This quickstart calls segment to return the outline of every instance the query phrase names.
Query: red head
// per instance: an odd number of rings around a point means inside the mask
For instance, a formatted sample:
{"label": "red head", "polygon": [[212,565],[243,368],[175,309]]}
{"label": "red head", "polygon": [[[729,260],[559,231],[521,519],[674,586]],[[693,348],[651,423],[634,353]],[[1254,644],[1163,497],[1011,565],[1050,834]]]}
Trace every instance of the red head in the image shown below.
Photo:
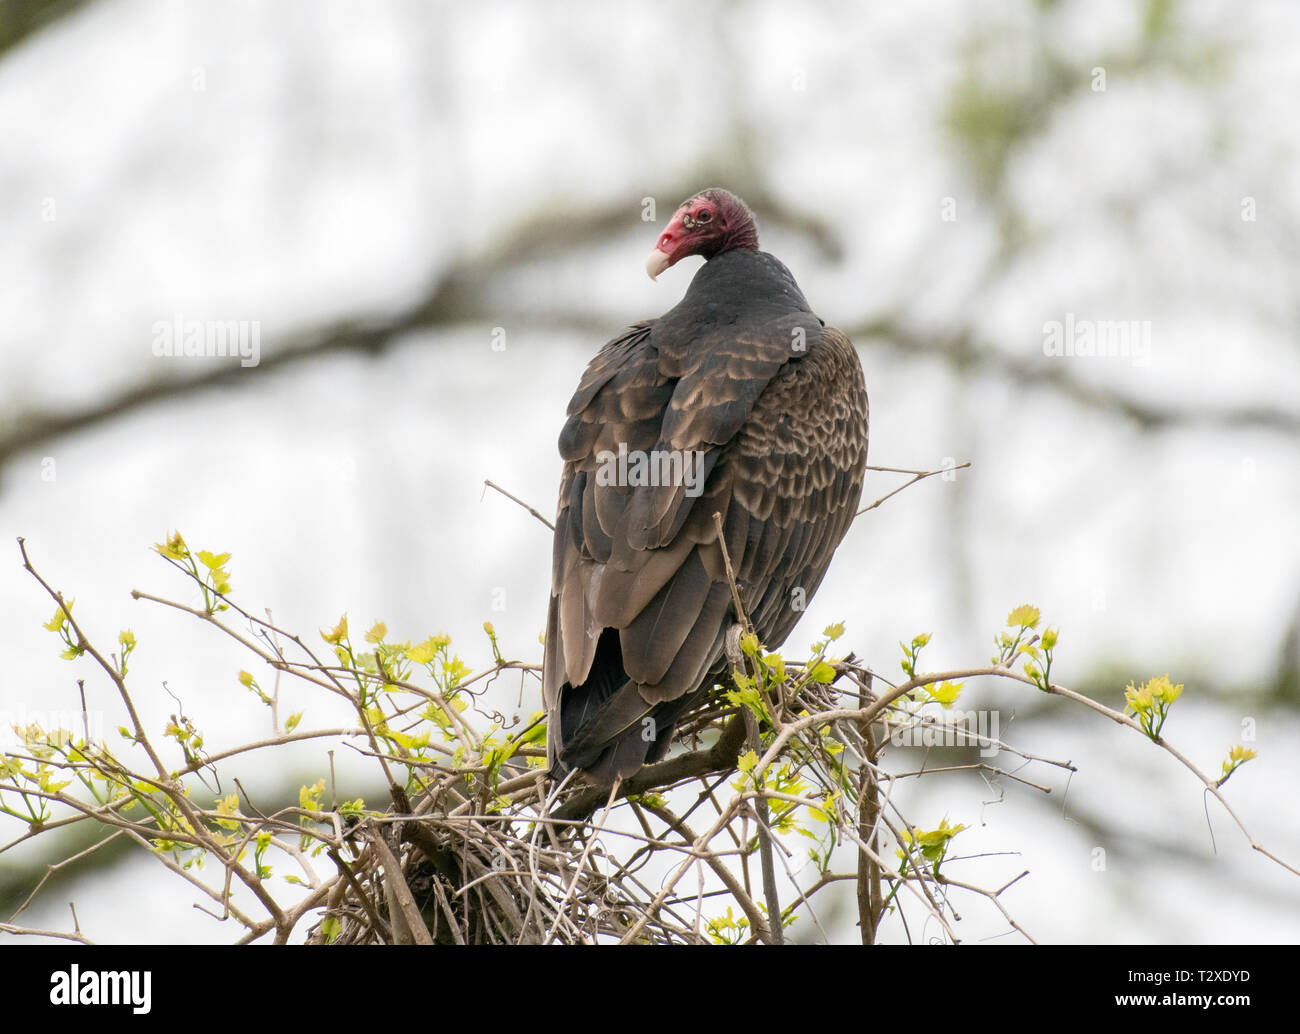
{"label": "red head", "polygon": [[741,199],[721,188],[711,188],[700,192],[682,204],[676,211],[647,260],[646,269],[652,280],[682,258],[691,255],[701,255],[707,260],[726,251],[739,248],[756,250],[758,245],[756,224],[750,211]]}

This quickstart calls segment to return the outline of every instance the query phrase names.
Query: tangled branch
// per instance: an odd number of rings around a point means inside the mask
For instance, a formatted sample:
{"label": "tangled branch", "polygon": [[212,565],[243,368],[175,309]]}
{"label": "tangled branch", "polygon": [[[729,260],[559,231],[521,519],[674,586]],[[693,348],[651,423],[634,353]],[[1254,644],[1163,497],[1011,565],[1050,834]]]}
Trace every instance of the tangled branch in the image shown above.
{"label": "tangled branch", "polygon": [[[299,728],[303,713],[280,717],[278,684],[269,694],[251,670],[238,674],[245,701],[270,709],[273,736],[214,749],[189,715],[173,714],[160,733],[143,718],[129,674],[135,636],[124,630],[114,651],[96,644],[69,600],[39,573],[20,539],[22,565],[56,605],[46,629],[60,637],[65,659],[91,661],[102,678],[80,686],[84,702],[102,680],[125,719],[117,748],[83,729],[20,727],[20,747],[0,755],[0,814],[26,828],[0,846],[1,855],[36,837],[88,823],[104,833],[94,844],[51,866],[6,924],[6,932],[90,941],[86,931],[52,932],[18,923],[52,878],[112,843],[129,842],[194,889],[207,916],[239,927],[237,942],[302,938],[311,943],[781,943],[784,929],[801,919],[807,936],[831,939],[817,910],[828,889],[850,882],[855,888],[860,939],[915,938],[926,924],[959,942],[957,894],[985,900],[1011,933],[1033,941],[1005,900],[1026,872],[1011,872],[993,889],[963,878],[951,847],[964,825],[925,827],[903,811],[898,789],[905,781],[971,770],[1052,793],[1030,770],[1074,767],[1012,746],[953,709],[967,679],[992,678],[1068,701],[1149,739],[1185,767],[1222,806],[1254,849],[1296,876],[1300,870],[1265,847],[1232,809],[1223,785],[1254,752],[1235,746],[1214,779],[1164,738],[1160,729],[1183,689],[1163,677],[1128,688],[1122,712],[1050,680],[1058,636],[1029,605],[1011,611],[990,664],[933,673],[919,666],[928,634],[901,645],[903,679],[895,683],[850,655],[831,653],[843,626],[830,626],[802,664],[765,649],[748,628],[737,587],[738,628],[729,641],[730,680],[682,721],[679,751],[608,790],[584,784],[577,775],[556,784],[546,771],[545,724],[541,711],[504,714],[491,705],[489,688],[508,672],[535,688],[540,666],[505,658],[492,625],[484,626],[492,661],[475,672],[451,651],[447,636],[397,642],[380,621],[358,637],[344,619],[321,633],[322,649],[232,600],[228,555],[193,549],[175,532],[155,550],[199,592],[200,607],[137,590],[135,600],[181,614],[231,639],[269,672],[346,703],[355,721],[323,728]],[[242,791],[213,796],[231,771],[289,743],[342,742],[377,766],[388,800],[341,799],[334,772],[299,790],[297,805],[264,812]],[[980,758],[930,771],[893,770],[891,748],[932,743],[934,738],[979,750]],[[894,469],[918,481],[936,472]]]}

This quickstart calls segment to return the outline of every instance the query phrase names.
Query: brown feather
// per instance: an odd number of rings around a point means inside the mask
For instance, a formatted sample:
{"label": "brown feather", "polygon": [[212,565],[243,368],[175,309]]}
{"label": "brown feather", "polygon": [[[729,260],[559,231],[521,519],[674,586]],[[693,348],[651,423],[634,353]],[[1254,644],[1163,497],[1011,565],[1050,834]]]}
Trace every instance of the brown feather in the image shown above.
{"label": "brown feather", "polygon": [[[625,776],[666,751],[674,723],[725,669],[722,643],[734,617],[713,515],[721,514],[727,547],[757,634],[768,648],[779,647],[801,614],[795,590],[811,600],[859,503],[866,455],[868,410],[860,363],[848,338],[813,317],[783,266],[758,252],[729,262],[737,271],[753,265],[774,285],[736,310],[690,304],[698,283],[725,255],[706,263],[683,303],[659,320],[635,325],[607,344],[587,367],[573,398],[559,446],[565,465],[559,496],[543,678],[552,768],[580,767],[599,782]],[[617,452],[621,442],[629,451],[700,450],[707,457],[702,495],[687,493],[683,486],[601,484],[601,451]],[[739,279],[742,294],[754,280]]]}

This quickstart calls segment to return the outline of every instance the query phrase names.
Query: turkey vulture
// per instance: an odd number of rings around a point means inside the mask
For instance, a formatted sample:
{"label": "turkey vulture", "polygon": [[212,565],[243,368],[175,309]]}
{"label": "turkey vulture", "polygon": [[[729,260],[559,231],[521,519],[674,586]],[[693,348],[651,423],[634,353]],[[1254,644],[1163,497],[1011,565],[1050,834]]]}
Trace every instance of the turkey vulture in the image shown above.
{"label": "turkey vulture", "polygon": [[543,692],[548,715],[548,756],[553,776],[576,768],[606,787],[666,755],[676,723],[726,673],[725,638],[736,619],[713,514],[719,514],[742,600],[761,643],[781,646],[820,583],[860,501],[867,447],[868,403],[860,361],[849,339],[814,315],[788,269],[772,255],[759,251],[755,219],[740,198],[716,187],[693,196],[678,208],[646,263],[652,279],[687,255],[706,258],[680,303],[659,318],[635,324],[607,343],[589,364],[570,403],[558,447],[564,461],[553,546],[553,576],[544,652]]}

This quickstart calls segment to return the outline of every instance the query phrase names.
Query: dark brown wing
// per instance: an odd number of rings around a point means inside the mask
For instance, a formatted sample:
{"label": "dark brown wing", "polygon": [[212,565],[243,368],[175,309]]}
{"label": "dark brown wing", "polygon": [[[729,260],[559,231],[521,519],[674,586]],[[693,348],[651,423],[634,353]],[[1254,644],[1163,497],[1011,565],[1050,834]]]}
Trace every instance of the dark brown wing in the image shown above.
{"label": "dark brown wing", "polygon": [[[667,749],[674,721],[696,692],[721,672],[723,641],[734,617],[713,515],[721,513],[730,556],[759,637],[771,647],[782,643],[817,587],[860,499],[867,438],[867,403],[860,364],[849,340],[804,312],[767,325],[757,334],[722,326],[676,351],[671,334],[658,342],[654,323],[637,325],[605,346],[590,365],[574,397],[560,444],[565,463],[559,502],[543,677],[553,768],[580,767],[606,783],[632,772]],[[629,453],[674,451],[698,453],[703,482],[699,492],[682,483],[655,486],[605,482],[599,457],[619,454],[620,445]],[[806,351],[790,351],[791,340],[807,341]]]}
{"label": "dark brown wing", "polygon": [[720,462],[720,480],[727,484],[731,502],[725,525],[728,547],[750,617],[761,642],[773,648],[782,644],[819,586],[834,553],[852,521],[861,496],[868,441],[868,402],[860,363],[851,342],[837,330],[828,327],[805,359],[787,364],[762,395],[751,416]]}

